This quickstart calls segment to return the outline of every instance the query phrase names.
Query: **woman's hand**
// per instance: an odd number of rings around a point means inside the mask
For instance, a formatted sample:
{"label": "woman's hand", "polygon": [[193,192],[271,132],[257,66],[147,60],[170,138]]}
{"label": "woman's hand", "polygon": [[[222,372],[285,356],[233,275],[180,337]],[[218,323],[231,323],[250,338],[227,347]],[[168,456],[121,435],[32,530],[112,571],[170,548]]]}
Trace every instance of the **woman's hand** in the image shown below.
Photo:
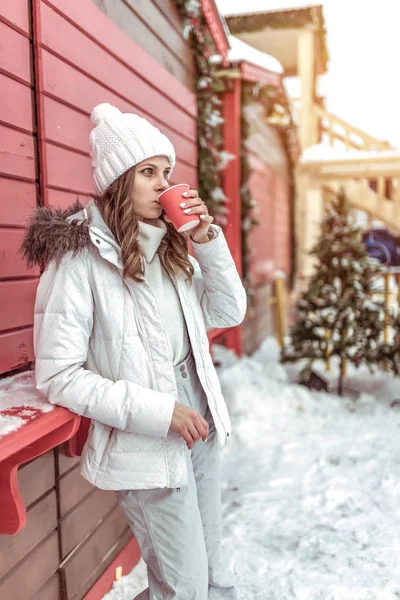
{"label": "woman's hand", "polygon": [[208,210],[206,204],[199,197],[197,190],[189,190],[183,194],[183,201],[181,205],[182,210],[187,214],[198,214],[200,217],[200,224],[188,232],[189,235],[194,242],[199,243],[204,243],[209,241],[208,231],[214,219],[213,217],[208,214]]}
{"label": "woman's hand", "polygon": [[170,429],[183,437],[188,448],[192,449],[195,443],[201,438],[206,441],[208,434],[209,427],[207,422],[196,410],[189,408],[182,404],[176,402],[171,421]]}

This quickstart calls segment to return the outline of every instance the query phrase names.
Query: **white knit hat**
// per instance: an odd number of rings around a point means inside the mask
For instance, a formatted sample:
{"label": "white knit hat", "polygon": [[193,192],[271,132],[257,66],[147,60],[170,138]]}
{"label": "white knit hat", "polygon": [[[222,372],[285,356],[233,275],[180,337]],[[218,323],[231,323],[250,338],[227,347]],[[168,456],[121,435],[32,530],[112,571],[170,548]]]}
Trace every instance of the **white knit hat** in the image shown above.
{"label": "white knit hat", "polygon": [[156,156],[165,156],[168,160],[172,170],[175,164],[175,151],[171,141],[147,120],[131,113],[123,113],[115,107],[107,103],[102,103],[94,108],[91,115],[91,120],[95,125],[90,134],[89,143],[94,183],[96,191],[101,194],[127,170],[144,160]]}

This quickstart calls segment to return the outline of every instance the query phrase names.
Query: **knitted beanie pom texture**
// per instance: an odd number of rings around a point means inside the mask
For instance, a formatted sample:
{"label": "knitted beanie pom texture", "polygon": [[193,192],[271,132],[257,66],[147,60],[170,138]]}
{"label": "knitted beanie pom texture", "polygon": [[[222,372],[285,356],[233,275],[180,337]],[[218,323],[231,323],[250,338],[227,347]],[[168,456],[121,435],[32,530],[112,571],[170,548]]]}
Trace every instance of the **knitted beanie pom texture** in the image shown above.
{"label": "knitted beanie pom texture", "polygon": [[103,194],[111,184],[119,178],[123,173],[144,160],[157,156],[166,156],[173,170],[176,159],[175,151],[171,141],[147,120],[133,113],[123,113],[117,108],[107,103],[102,103],[93,108],[91,120],[94,125],[89,138],[89,144],[94,184],[97,193]]}

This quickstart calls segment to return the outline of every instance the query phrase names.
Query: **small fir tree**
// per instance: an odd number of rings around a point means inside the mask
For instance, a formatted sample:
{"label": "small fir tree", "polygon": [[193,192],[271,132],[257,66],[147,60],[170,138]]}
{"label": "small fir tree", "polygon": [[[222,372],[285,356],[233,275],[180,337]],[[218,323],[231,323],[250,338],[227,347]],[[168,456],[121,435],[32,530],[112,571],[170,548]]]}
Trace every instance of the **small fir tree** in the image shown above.
{"label": "small fir tree", "polygon": [[346,360],[358,366],[363,363],[368,365],[371,370],[381,359],[381,340],[385,322],[383,304],[374,299],[382,267],[377,261],[369,257],[362,242],[362,230],[352,222],[345,193],[341,192],[338,198],[330,206],[322,223],[320,238],[310,253],[316,257],[315,271],[311,277],[308,290],[302,293],[296,304],[296,319],[290,333],[291,343],[283,350],[282,357],[283,363],[308,358],[307,364],[300,375],[303,381],[309,378],[313,362],[319,359],[326,360],[337,355],[340,361],[339,394],[343,394],[343,378]]}

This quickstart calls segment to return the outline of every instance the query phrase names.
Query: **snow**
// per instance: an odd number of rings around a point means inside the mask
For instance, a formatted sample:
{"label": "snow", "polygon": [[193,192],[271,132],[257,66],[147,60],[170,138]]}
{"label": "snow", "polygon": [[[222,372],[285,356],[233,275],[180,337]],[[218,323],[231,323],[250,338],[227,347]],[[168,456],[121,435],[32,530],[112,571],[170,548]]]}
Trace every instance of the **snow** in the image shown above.
{"label": "snow", "polygon": [[316,162],[334,160],[352,160],[356,159],[361,161],[379,158],[383,159],[385,158],[390,159],[394,158],[400,160],[400,151],[396,150],[385,150],[363,151],[353,149],[349,150],[334,148],[326,144],[320,143],[309,147],[301,154],[300,161],[304,163]]}
{"label": "snow", "polygon": [[234,36],[230,35],[228,36],[230,48],[228,52],[228,58],[230,62],[236,62],[245,61],[277,74],[282,74],[284,70],[280,62],[272,56],[266,53],[260,51]]}
{"label": "snow", "polygon": [[219,11],[225,16],[232,15],[263,13],[284,10],[289,10],[319,5],[321,3],[304,0],[268,0],[268,3],[263,0],[247,0],[247,2],[243,2],[243,0],[216,0]]}
{"label": "snow", "polygon": [[43,413],[49,412],[55,407],[45,400],[36,389],[34,371],[28,371],[11,376],[0,380],[0,438],[8,434],[17,430],[29,421]]}
{"label": "snow", "polygon": [[[400,409],[389,407],[392,400],[400,397],[400,381],[387,374],[371,375],[364,369],[350,369],[345,385],[349,395],[343,399],[333,393],[316,392],[294,383],[301,365],[282,366],[279,362],[279,347],[275,340],[269,337],[252,357],[237,358],[232,352],[217,346],[215,353],[221,385],[231,413],[233,433],[229,443],[222,449],[222,488],[224,523],[224,545],[229,564],[237,581],[239,600],[394,600],[400,598]],[[145,566],[141,560],[137,569],[117,583],[104,600],[131,600],[145,585]],[[334,391],[339,367],[333,360],[332,371],[326,375],[323,363],[315,366],[318,373],[329,378],[329,389]]]}
{"label": "snow", "polygon": [[147,588],[147,575],[146,566],[142,558],[130,573],[122,577],[119,581],[115,581],[112,588],[101,600],[132,600],[142,591]]}

